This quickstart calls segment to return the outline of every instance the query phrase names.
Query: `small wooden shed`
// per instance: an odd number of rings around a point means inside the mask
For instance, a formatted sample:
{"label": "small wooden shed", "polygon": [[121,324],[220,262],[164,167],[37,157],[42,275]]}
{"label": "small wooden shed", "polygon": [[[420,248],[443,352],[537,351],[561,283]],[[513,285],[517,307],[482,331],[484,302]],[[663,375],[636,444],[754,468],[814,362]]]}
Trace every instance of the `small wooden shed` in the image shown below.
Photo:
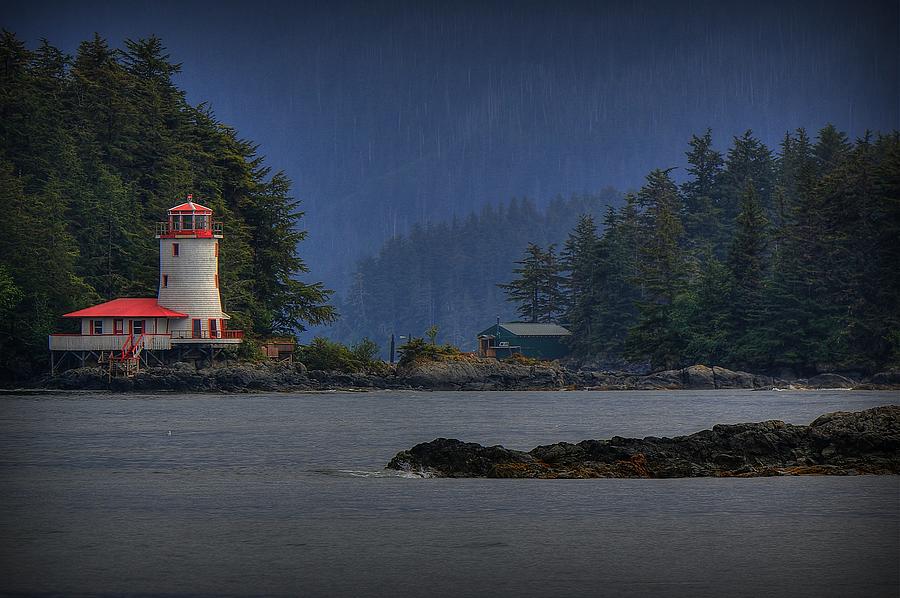
{"label": "small wooden shed", "polygon": [[296,346],[296,340],[290,336],[285,338],[275,338],[267,340],[263,345],[263,350],[268,358],[272,360],[279,361],[293,362],[293,356]]}

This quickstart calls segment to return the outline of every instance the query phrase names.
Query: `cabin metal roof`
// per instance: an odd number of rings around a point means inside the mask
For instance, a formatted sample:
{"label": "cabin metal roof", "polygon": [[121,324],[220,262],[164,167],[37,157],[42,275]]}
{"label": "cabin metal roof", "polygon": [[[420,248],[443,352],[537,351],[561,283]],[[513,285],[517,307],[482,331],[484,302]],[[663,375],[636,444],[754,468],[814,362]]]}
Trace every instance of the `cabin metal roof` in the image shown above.
{"label": "cabin metal roof", "polygon": [[566,336],[571,335],[571,332],[565,328],[556,324],[548,323],[501,323],[500,326],[516,336]]}
{"label": "cabin metal roof", "polygon": [[[500,327],[512,334],[516,336],[568,336],[572,333],[565,328],[557,324],[547,323],[533,323],[511,322],[509,323],[500,323]],[[492,335],[496,330],[496,325],[484,330],[480,335]]]}
{"label": "cabin metal roof", "polygon": [[153,318],[186,318],[188,315],[168,309],[159,305],[156,298],[120,298],[114,300],[65,314],[63,317],[78,318],[101,317],[126,318],[144,317]]}

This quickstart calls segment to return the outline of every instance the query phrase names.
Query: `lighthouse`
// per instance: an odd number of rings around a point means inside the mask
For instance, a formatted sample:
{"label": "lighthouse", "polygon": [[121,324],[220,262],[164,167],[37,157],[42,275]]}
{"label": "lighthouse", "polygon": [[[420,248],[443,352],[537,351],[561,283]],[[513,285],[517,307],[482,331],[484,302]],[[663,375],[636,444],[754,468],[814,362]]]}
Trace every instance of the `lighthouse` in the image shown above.
{"label": "lighthouse", "polygon": [[213,221],[211,209],[193,202],[190,194],[187,201],[168,210],[167,221],[158,223],[156,236],[159,240],[159,275],[158,304],[167,309],[186,314],[186,318],[173,321],[170,328],[173,338],[220,339],[228,316],[222,310],[219,285],[218,261],[220,240],[224,238],[221,224]]}
{"label": "lighthouse", "polygon": [[80,332],[51,334],[49,338],[51,370],[55,371],[61,364],[74,361],[83,368],[94,359],[105,364],[130,364],[124,371],[133,372],[142,364],[201,359],[214,361],[225,347],[240,344],[243,338],[243,331],[226,329],[226,321],[230,318],[222,309],[219,285],[219,245],[223,238],[222,223],[214,221],[212,209],[194,202],[189,194],[186,201],[169,209],[165,221],[157,223],[156,237],[159,241],[159,277],[157,298],[119,298],[67,314],[63,317],[81,320]]}

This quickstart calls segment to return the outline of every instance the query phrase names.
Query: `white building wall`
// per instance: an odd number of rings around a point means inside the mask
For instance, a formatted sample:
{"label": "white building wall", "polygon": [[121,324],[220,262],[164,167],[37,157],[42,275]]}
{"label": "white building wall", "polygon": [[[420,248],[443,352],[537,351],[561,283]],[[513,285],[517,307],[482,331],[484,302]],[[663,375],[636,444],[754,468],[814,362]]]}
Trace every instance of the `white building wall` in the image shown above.
{"label": "white building wall", "polygon": [[98,320],[102,320],[103,324],[103,334],[106,335],[114,334],[114,319],[122,320],[122,334],[127,336],[133,327],[129,324],[135,320],[143,320],[145,328],[144,332],[148,334],[164,334],[170,331],[169,320],[164,318],[81,318],[81,335],[92,335],[92,322]]}
{"label": "white building wall", "polygon": [[[218,258],[216,254],[216,238],[160,238],[160,272],[158,302],[163,307],[183,313],[188,314],[189,318],[169,320],[169,331],[191,330],[192,319],[200,318],[203,332],[208,332],[210,319],[229,319],[222,310],[219,289],[216,285],[216,276],[218,272]],[[178,256],[173,255],[173,244],[178,244],[179,252]],[[167,285],[163,284],[164,276],[167,276]]]}

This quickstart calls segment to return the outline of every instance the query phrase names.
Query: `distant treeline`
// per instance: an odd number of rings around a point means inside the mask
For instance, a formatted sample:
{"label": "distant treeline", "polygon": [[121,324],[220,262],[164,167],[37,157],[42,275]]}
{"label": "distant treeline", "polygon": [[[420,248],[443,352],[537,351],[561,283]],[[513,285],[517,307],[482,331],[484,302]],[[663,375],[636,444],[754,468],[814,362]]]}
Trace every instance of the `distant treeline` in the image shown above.
{"label": "distant treeline", "polygon": [[181,68],[169,61],[159,38],[125,42],[124,50],[112,49],[99,35],[81,44],[74,60],[45,42],[32,52],[12,34],[4,31],[0,37],[0,296],[0,378],[30,375],[40,370],[46,360],[47,334],[63,325],[60,314],[109,298],[156,295],[158,280],[158,241],[154,238],[156,222],[189,192],[224,222],[225,238],[220,256],[221,287],[225,309],[233,318],[229,326],[261,334],[286,332],[331,319],[333,309],[325,305],[329,292],[318,284],[306,285],[293,278],[307,269],[296,250],[305,233],[296,228],[301,214],[290,194],[290,181],[280,172],[272,174],[252,142],[240,139],[235,131],[217,120],[207,105],[191,106],[171,79]]}
{"label": "distant treeline", "polygon": [[375,340],[384,350],[391,334],[422,336],[433,323],[439,327],[439,339],[467,349],[474,349],[476,333],[492,324],[497,316],[507,320],[513,317],[514,310],[495,283],[507,280],[524,244],[530,239],[545,244],[562,242],[581,214],[602,215],[609,206],[619,205],[622,197],[615,190],[608,189],[596,194],[554,199],[541,209],[531,199],[515,199],[497,206],[488,205],[478,213],[451,222],[414,227],[408,235],[395,237],[387,241],[377,255],[360,261],[350,288],[339,304],[341,319],[328,334],[346,342],[354,342],[365,337]]}
{"label": "distant treeline", "polygon": [[608,210],[598,227],[592,217],[584,216],[570,234],[560,255],[534,244],[529,246],[507,291],[524,319],[561,321],[573,331],[572,346],[577,356],[649,361],[660,368],[700,363],[718,364],[752,371],[790,368],[795,371],[850,370],[870,371],[900,363],[900,134],[866,135],[854,143],[832,126],[826,126],[813,142],[802,128],[786,136],[775,154],[749,132],[736,138],[725,156],[714,149],[710,132],[689,141],[687,180],[678,187],[667,170],[653,170],[639,192],[627,195],[623,207]]}

